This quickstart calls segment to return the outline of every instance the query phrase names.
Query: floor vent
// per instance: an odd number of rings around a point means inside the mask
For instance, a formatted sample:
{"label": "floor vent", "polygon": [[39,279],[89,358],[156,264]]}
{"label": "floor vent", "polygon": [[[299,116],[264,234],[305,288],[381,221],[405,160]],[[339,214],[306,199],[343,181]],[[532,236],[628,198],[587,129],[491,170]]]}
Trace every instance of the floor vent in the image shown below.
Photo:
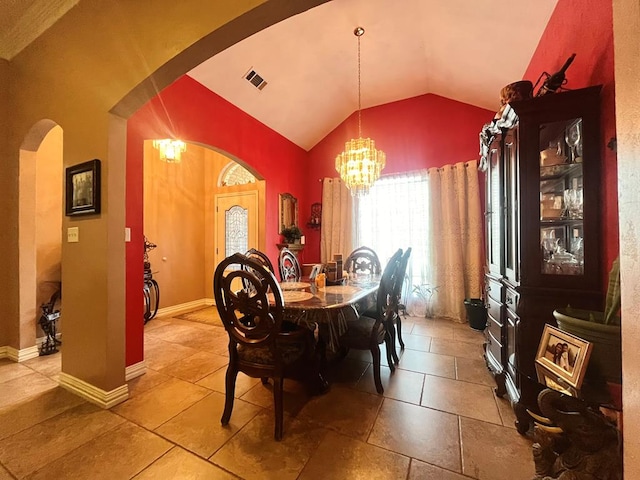
{"label": "floor vent", "polygon": [[260,76],[254,69],[250,69],[248,73],[245,75],[245,79],[248,81],[258,89],[261,90],[267,85],[267,83],[262,76]]}

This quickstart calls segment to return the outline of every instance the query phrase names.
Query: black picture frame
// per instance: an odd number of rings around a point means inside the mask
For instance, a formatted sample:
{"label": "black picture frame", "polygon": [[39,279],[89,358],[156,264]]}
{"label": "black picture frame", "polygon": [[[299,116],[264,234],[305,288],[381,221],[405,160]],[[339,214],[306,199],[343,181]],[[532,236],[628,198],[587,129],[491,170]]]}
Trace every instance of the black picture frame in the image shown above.
{"label": "black picture frame", "polygon": [[83,163],[66,168],[65,183],[65,212],[66,216],[74,216],[99,214],[101,210],[101,163],[99,159],[94,159]]}

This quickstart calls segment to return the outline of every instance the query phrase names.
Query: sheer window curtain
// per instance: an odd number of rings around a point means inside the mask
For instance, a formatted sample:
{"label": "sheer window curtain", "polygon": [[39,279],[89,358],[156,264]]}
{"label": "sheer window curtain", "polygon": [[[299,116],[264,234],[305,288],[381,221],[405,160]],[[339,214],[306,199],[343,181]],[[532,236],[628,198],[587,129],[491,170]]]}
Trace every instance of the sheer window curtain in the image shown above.
{"label": "sheer window curtain", "polygon": [[428,169],[430,198],[429,202],[432,225],[430,240],[430,263],[433,268],[433,283],[439,287],[434,299],[433,316],[450,318],[459,322],[465,322],[465,312],[463,300],[467,298],[480,298],[482,291],[482,240],[483,236],[477,163],[476,160],[438,168]]}
{"label": "sheer window curtain", "polygon": [[353,236],[353,202],[350,192],[339,178],[323,178],[322,200],[321,257],[322,264],[333,259],[334,253],[342,253],[344,259],[353,250],[352,240]]}
{"label": "sheer window curtain", "polygon": [[424,316],[424,305],[420,298],[412,295],[413,287],[430,283],[431,276],[428,244],[430,224],[428,202],[428,176],[426,170],[383,176],[374,184],[367,196],[355,200],[355,214],[356,222],[355,247],[368,246],[376,251],[384,267],[387,261],[398,248],[406,249],[412,246],[412,251],[407,270],[402,298],[409,314]]}

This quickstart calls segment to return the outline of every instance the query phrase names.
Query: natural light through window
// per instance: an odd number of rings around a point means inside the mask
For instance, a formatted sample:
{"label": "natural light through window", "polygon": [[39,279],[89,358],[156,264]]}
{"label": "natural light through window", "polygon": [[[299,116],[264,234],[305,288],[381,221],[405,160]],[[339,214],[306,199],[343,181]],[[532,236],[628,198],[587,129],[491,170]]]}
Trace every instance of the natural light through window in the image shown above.
{"label": "natural light through window", "polygon": [[355,246],[369,246],[377,252],[383,266],[397,249],[413,247],[407,271],[412,285],[426,284],[429,277],[428,266],[428,231],[429,227],[428,210],[428,178],[426,170],[382,177],[373,185],[368,196],[360,198],[355,202],[356,236]]}

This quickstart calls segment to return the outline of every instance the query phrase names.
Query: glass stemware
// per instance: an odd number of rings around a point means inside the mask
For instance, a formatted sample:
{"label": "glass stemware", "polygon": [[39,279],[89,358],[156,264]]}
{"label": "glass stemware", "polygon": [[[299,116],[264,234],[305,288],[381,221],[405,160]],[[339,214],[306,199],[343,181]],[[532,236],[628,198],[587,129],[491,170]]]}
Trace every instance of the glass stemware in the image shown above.
{"label": "glass stemware", "polygon": [[565,132],[565,140],[567,144],[571,150],[571,163],[580,163],[582,159],[578,152],[578,146],[581,146],[581,122],[577,121],[572,125],[567,128]]}

